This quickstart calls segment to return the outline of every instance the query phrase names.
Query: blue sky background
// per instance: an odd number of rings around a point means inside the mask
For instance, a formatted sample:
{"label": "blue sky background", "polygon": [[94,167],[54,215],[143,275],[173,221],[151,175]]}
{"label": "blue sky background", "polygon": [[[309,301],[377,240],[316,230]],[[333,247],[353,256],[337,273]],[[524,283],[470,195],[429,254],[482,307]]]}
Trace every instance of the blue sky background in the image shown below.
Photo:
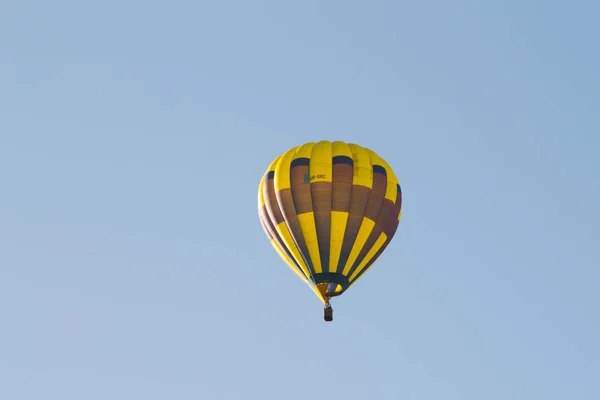
{"label": "blue sky background", "polygon": [[[0,399],[42,399],[270,399],[553,400],[600,399],[600,184],[600,100],[599,3],[590,1],[219,1],[2,1],[0,11]],[[404,190],[404,217],[392,244],[365,277],[334,304],[335,322],[323,323],[321,303],[275,254],[258,223],[256,199],[258,181],[273,158],[294,145],[323,139],[355,142],[379,152],[395,169]]]}

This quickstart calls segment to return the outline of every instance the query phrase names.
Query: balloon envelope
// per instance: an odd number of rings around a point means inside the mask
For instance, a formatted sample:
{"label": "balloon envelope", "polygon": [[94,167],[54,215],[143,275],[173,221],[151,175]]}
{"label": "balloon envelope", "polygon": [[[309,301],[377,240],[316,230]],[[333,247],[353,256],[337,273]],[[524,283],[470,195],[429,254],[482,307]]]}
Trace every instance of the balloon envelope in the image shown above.
{"label": "balloon envelope", "polygon": [[396,232],[402,213],[402,195],[400,185],[392,168],[377,154],[371,150],[361,146],[338,141],[322,141],[317,143],[311,142],[288,150],[273,161],[260,181],[258,196],[258,204],[260,221],[275,250],[300,278],[304,280],[324,303],[328,303],[331,297],[341,295],[369,269],[387,247]]}

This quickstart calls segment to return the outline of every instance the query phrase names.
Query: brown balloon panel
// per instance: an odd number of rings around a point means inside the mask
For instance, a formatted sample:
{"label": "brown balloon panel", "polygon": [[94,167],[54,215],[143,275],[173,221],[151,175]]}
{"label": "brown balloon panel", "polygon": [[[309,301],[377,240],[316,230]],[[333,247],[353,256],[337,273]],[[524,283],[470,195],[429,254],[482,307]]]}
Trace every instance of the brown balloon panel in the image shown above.
{"label": "brown balloon panel", "polygon": [[322,141],[307,143],[288,150],[273,161],[260,181],[258,197],[260,221],[275,250],[300,278],[306,282],[326,305],[327,321],[331,320],[329,298],[341,295],[363,275],[379,257],[391,241],[396,231],[401,217],[402,195],[399,183],[393,170],[379,155],[367,148],[352,143]]}

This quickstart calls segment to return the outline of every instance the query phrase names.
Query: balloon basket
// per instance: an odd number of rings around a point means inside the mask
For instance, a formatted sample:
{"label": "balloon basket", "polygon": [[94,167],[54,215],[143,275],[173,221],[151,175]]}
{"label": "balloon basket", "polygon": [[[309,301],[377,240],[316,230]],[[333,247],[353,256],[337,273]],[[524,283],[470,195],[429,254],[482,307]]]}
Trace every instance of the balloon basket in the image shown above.
{"label": "balloon basket", "polygon": [[333,310],[330,304],[328,303],[327,303],[324,309],[324,320],[327,322],[331,322],[333,319]]}

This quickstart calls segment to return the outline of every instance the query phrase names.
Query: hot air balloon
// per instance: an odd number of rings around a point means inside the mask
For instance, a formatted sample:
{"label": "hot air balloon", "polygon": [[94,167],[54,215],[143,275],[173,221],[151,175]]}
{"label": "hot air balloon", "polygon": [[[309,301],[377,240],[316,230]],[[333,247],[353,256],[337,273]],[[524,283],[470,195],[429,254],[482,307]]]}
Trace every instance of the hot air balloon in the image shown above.
{"label": "hot air balloon", "polygon": [[333,321],[332,298],[343,294],[374,264],[391,241],[397,229],[402,213],[402,195],[399,183],[394,172],[387,162],[372,150],[352,143],[321,141],[307,143],[290,149],[279,156],[271,163],[260,181],[258,193],[259,218],[266,234],[275,250],[289,266],[314,292],[323,303],[325,321]]}

